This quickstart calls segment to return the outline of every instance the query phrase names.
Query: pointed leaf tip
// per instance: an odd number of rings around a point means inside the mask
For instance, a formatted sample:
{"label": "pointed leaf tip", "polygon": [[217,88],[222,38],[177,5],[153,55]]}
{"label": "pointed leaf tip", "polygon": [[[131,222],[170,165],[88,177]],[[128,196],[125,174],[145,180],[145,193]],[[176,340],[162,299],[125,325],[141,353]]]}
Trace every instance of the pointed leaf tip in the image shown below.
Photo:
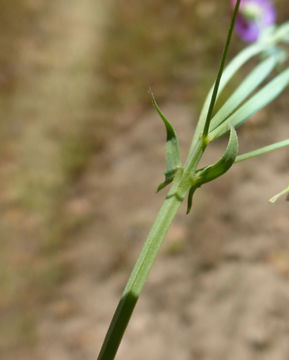
{"label": "pointed leaf tip", "polygon": [[287,194],[286,199],[288,202],[289,198],[289,184],[288,187],[283,190],[274,196],[269,200],[269,203],[272,204],[276,202],[281,196]]}
{"label": "pointed leaf tip", "polygon": [[198,186],[192,186],[189,192],[188,196],[187,207],[186,214],[189,214],[190,210],[191,212],[192,202],[193,196]]}
{"label": "pointed leaf tip", "polygon": [[167,167],[165,173],[165,181],[159,185],[157,191],[159,191],[167,185],[172,182],[176,172],[181,166],[181,162],[180,155],[179,146],[176,132],[173,126],[170,122],[164,115],[160,109],[153,94],[151,90],[150,91],[151,95],[153,104],[156,110],[160,116],[166,128],[166,165]]}
{"label": "pointed leaf tip", "polygon": [[158,186],[157,191],[158,193],[161,190],[173,181],[174,178],[176,173],[179,168],[179,167],[176,168],[170,171],[166,171],[164,172],[165,176],[165,181]]}

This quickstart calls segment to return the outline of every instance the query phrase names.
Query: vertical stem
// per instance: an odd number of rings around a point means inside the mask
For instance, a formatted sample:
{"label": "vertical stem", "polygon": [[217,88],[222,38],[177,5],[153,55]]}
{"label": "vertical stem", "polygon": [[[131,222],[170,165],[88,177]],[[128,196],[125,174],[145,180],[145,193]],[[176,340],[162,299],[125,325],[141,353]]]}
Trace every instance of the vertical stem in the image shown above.
{"label": "vertical stem", "polygon": [[198,142],[194,154],[192,154],[191,160],[184,169],[179,169],[176,175],[172,186],[163,204],[151,229],[131,274],[119,303],[115,312],[97,360],[113,360],[140,294],[163,241],[174,218],[180,206],[191,186],[190,177],[195,171],[201,156],[204,150],[202,142]]}
{"label": "vertical stem", "polygon": [[216,100],[219,87],[222,75],[224,68],[225,62],[227,55],[235,23],[240,3],[241,0],[237,0],[234,10],[233,15],[228,33],[225,46],[224,49],[220,66],[216,80],[208,111],[204,128],[203,133],[203,137],[206,138],[209,129],[210,121],[212,117],[214,107]]}
{"label": "vertical stem", "polygon": [[161,208],[137,261],[126,286],[120,301],[114,315],[98,358],[98,360],[113,360],[116,353],[137,301],[160,247],[172,221],[181,204],[182,200],[175,196],[171,196],[166,199]]}
{"label": "vertical stem", "polygon": [[146,280],[162,243],[167,232],[186,194],[191,187],[190,176],[194,174],[198,163],[207,145],[206,139],[213,110],[217,95],[218,90],[231,37],[238,10],[241,0],[237,0],[224,51],[220,67],[212,96],[206,121],[204,126],[203,137],[197,142],[189,156],[184,168],[177,174],[171,189],[166,199],[159,212],[133,270],[124,291],[116,310],[107,333],[99,355],[97,360],[113,360],[133,311]]}

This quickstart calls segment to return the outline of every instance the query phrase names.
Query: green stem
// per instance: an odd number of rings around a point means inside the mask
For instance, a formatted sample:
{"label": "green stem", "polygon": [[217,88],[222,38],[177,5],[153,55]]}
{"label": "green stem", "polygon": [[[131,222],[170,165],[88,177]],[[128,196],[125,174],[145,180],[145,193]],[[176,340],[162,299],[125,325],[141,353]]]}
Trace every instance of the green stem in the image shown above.
{"label": "green stem", "polygon": [[252,158],[259,156],[272,151],[275,150],[288,146],[289,146],[289,139],[288,139],[286,140],[285,140],[278,142],[272,144],[258,149],[250,152],[239,155],[236,157],[235,162],[236,163]]}
{"label": "green stem", "polygon": [[113,318],[104,343],[101,351],[97,360],[110,360],[114,358],[128,323],[137,301],[155,258],[172,221],[176,213],[180,206],[181,200],[175,196],[166,199],[158,215],[141,252],[124,291]]}
{"label": "green stem", "polygon": [[[173,184],[158,214],[131,274],[116,310],[107,333],[99,355],[97,360],[110,360],[114,359],[116,353],[124,333],[140,294],[163,241],[174,218],[180,206],[191,186],[190,173],[185,169],[179,169]],[[189,170],[193,172],[195,171],[202,153],[203,153],[203,146],[200,141],[197,150],[192,158]]]}
{"label": "green stem", "polygon": [[208,134],[209,127],[213,112],[217,96],[220,83],[225,64],[226,59],[231,39],[236,19],[240,3],[241,0],[237,0],[234,10],[230,26],[223,53],[220,66],[219,69],[214,87],[214,88],[210,103],[209,108],[206,119],[203,132],[203,136],[205,139]]}
{"label": "green stem", "polygon": [[221,78],[230,40],[232,33],[240,1],[238,0],[236,4],[221,63],[210,105],[209,110],[202,137],[198,136],[189,153],[188,159],[183,169],[178,170],[171,188],[159,212],[150,232],[132,272],[116,310],[107,333],[99,355],[97,360],[113,360],[115,356],[133,311],[162,243],[175,216],[181,204],[192,185],[191,179],[195,172],[201,157],[207,145],[207,136],[209,125]]}

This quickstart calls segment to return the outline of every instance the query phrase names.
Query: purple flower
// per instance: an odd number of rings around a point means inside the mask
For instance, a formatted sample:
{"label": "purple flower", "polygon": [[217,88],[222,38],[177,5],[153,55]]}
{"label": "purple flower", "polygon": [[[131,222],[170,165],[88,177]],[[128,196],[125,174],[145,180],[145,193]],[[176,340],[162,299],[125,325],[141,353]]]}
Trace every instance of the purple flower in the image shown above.
{"label": "purple flower", "polygon": [[[258,39],[260,34],[263,29],[275,23],[276,19],[276,11],[274,6],[270,0],[241,0],[239,11],[236,21],[235,29],[239,36],[246,42],[254,42]],[[232,0],[233,7],[235,5],[237,0]]]}

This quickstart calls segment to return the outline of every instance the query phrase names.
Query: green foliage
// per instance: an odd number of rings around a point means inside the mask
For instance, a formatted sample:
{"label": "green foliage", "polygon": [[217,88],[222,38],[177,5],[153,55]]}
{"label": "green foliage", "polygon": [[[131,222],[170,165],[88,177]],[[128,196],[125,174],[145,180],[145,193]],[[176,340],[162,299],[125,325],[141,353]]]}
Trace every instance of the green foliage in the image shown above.
{"label": "green foliage", "polygon": [[234,127],[238,127],[247,120],[254,114],[276,98],[289,84],[289,69],[286,69],[267,84],[231,115],[227,118],[225,122],[223,123],[209,134],[210,141],[222,136],[229,130],[230,122]]}
{"label": "green foliage", "polygon": [[235,160],[236,163],[239,162],[252,158],[257,156],[262,155],[269,152],[289,146],[289,139],[288,139],[278,142],[272,144],[258,149],[244,154],[238,155]]}
{"label": "green foliage", "polygon": [[209,131],[213,131],[215,129],[230,115],[235,111],[238,107],[266,78],[271,72],[274,68],[277,62],[278,56],[273,55],[266,59],[257,66],[244,80],[228,99],[214,116],[211,121]]}
{"label": "green foliage", "polygon": [[172,124],[166,118],[160,109],[158,105],[152,92],[151,92],[153,104],[156,110],[160,116],[166,128],[166,132],[167,136],[166,141],[166,161],[167,167],[165,173],[165,181],[159,185],[157,191],[159,191],[172,182],[177,171],[181,167],[181,163],[179,147],[177,136],[176,132]]}
{"label": "green foliage", "polygon": [[192,204],[192,198],[194,193],[196,189],[200,187],[204,184],[209,182],[219,177],[229,170],[232,165],[233,165],[238,153],[238,140],[237,133],[232,125],[230,128],[230,135],[228,144],[226,150],[221,159],[214,164],[206,167],[202,169],[196,171],[192,178],[193,184],[189,192],[187,210],[187,214],[190,212]]}

